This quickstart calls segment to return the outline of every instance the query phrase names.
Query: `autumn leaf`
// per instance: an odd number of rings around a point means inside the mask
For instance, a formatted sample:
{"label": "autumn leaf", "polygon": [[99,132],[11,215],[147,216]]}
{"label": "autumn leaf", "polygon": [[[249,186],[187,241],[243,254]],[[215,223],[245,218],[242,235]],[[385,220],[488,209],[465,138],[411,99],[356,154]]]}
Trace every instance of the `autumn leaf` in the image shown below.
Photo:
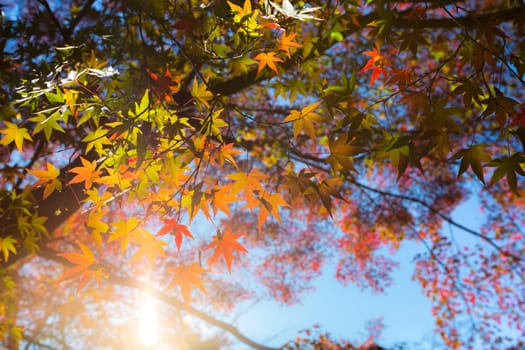
{"label": "autumn leaf", "polygon": [[179,89],[178,85],[182,79],[182,76],[178,77],[175,82],[173,78],[172,78],[170,70],[166,67],[164,75],[160,76],[147,68],[145,69],[153,82],[153,86],[152,89],[155,94],[159,96],[157,102],[164,101],[169,102],[173,102],[172,94],[176,93]]}
{"label": "autumn leaf", "polygon": [[165,256],[165,248],[164,248],[167,244],[167,242],[161,240],[157,240],[154,235],[144,230],[142,230],[132,238],[132,242],[138,245],[139,247],[130,259],[128,263],[132,263],[137,261],[143,257],[145,257],[149,267],[151,267],[158,256],[163,257]]}
{"label": "autumn leaf", "polygon": [[63,113],[57,110],[57,111],[53,113],[49,116],[43,115],[45,114],[40,114],[34,117],[28,119],[36,123],[35,127],[32,133],[34,135],[38,133],[43,130],[47,141],[49,141],[52,134],[54,130],[65,133],[64,129],[57,123],[63,119]]}
{"label": "autumn leaf", "polygon": [[369,61],[366,64],[359,72],[360,73],[373,68],[372,76],[370,82],[371,87],[375,81],[379,76],[382,72],[384,74],[386,71],[386,67],[391,65],[386,59],[386,58],[379,53],[375,48],[373,51],[366,51],[362,53],[371,57]]}
{"label": "autumn leaf", "polygon": [[301,131],[304,131],[314,141],[316,137],[316,130],[314,126],[314,122],[321,122],[325,118],[313,111],[319,106],[321,102],[319,101],[311,104],[302,109],[301,111],[293,110],[290,113],[284,120],[284,122],[293,122],[293,129],[294,139],[298,136]]}
{"label": "autumn leaf", "polygon": [[269,52],[267,53],[261,53],[254,57],[254,61],[255,60],[259,61],[259,65],[258,67],[257,74],[259,74],[265,66],[267,66],[278,75],[279,73],[276,65],[274,64],[277,62],[284,62],[280,58],[275,56],[276,52]]}
{"label": "autumn leaf", "polygon": [[239,23],[245,17],[251,14],[252,12],[251,1],[249,0],[245,0],[242,8],[238,5],[230,1],[226,1],[230,7],[230,8],[235,15],[234,18],[234,22]]}
{"label": "autumn leaf", "polygon": [[245,191],[245,195],[254,191],[263,191],[263,188],[261,184],[261,180],[267,179],[269,177],[256,169],[254,169],[248,173],[243,172],[239,172],[227,175],[227,178],[234,180],[232,191],[234,194],[238,193],[243,190]]}
{"label": "autumn leaf", "polygon": [[4,258],[4,262],[8,263],[7,262],[9,258],[9,254],[11,251],[14,255],[15,254],[17,253],[15,245],[17,243],[16,239],[15,239],[10,236],[8,236],[4,238],[0,237],[0,250],[2,253]]}
{"label": "autumn leaf", "polygon": [[284,33],[283,31],[282,37],[281,35],[280,47],[279,49],[286,52],[287,57],[290,58],[291,56],[290,51],[288,51],[292,48],[299,48],[303,46],[303,45],[292,41],[296,37],[297,33],[293,33],[287,36],[285,31]]}
{"label": "autumn leaf", "polygon": [[158,232],[155,236],[161,236],[165,235],[169,233],[173,235],[175,239],[175,242],[177,247],[177,251],[180,251],[181,243],[182,245],[183,236],[193,239],[194,237],[185,225],[179,224],[176,219],[163,219],[164,225]]}
{"label": "autumn leaf", "polygon": [[218,258],[222,255],[225,261],[229,272],[231,273],[231,267],[233,260],[233,251],[237,251],[241,253],[248,253],[247,249],[236,240],[244,235],[242,234],[232,234],[231,231],[226,231],[222,233],[218,230],[217,235],[212,236],[213,242],[208,245],[204,250],[206,250],[214,248],[215,250],[212,256],[209,258],[208,263],[211,266],[215,264]]}
{"label": "autumn leaf", "polygon": [[229,208],[229,204],[239,201],[239,198],[234,195],[232,191],[232,185],[225,185],[227,186],[222,186],[214,191],[213,194],[212,208],[215,216],[218,210],[220,210],[225,213],[229,218],[231,215]]}
{"label": "autumn leaf", "polygon": [[276,193],[270,194],[265,192],[261,195],[260,200],[262,205],[259,206],[258,219],[258,230],[261,231],[262,227],[270,213],[280,222],[281,218],[279,212],[280,207],[284,206],[287,207],[289,206],[287,202],[283,199],[280,193]]}
{"label": "autumn leaf", "polygon": [[17,124],[5,121],[5,124],[7,128],[0,130],[0,133],[4,134],[4,137],[0,140],[0,144],[4,146],[14,142],[19,152],[23,152],[23,141],[25,140],[32,141],[32,139],[28,132],[27,128],[19,128]]}
{"label": "autumn leaf", "polygon": [[358,146],[352,145],[347,142],[347,137],[339,137],[338,139],[330,138],[329,141],[330,155],[327,159],[331,164],[334,169],[338,169],[340,165],[346,170],[351,170],[355,171],[355,166],[354,168],[352,157],[364,151],[362,148]]}
{"label": "autumn leaf", "polygon": [[56,190],[60,191],[62,188],[62,184],[60,180],[58,180],[58,176],[60,175],[60,171],[55,167],[51,163],[47,162],[47,170],[33,170],[27,169],[27,172],[31,175],[39,179],[33,186],[36,187],[43,184],[46,184],[43,194],[43,198],[45,199],[52,193]]}
{"label": "autumn leaf", "polygon": [[453,156],[452,156],[451,160],[457,160],[461,158],[461,160],[458,172],[458,177],[462,174],[470,167],[481,182],[485,184],[483,172],[483,167],[482,162],[487,162],[491,160],[489,154],[485,151],[486,145],[480,144],[467,149],[463,149],[459,151]]}
{"label": "autumn leaf", "polygon": [[206,294],[206,291],[203,285],[201,277],[202,274],[210,272],[210,270],[202,268],[198,263],[194,263],[188,266],[183,264],[173,268],[167,270],[176,274],[166,289],[170,289],[174,286],[178,285],[181,291],[181,293],[186,304],[189,304],[191,300],[191,292],[194,287],[199,289]]}
{"label": "autumn leaf", "polygon": [[84,189],[90,189],[94,181],[100,177],[101,170],[96,170],[97,163],[96,165],[96,160],[90,162],[82,157],[80,157],[83,167],[75,167],[67,172],[70,172],[78,174],[72,179],[68,182],[68,185],[78,183],[85,182]]}
{"label": "autumn leaf", "polygon": [[219,164],[220,166],[224,166],[226,160],[230,163],[236,168],[238,169],[238,167],[233,156],[238,155],[243,153],[241,151],[234,148],[234,143],[228,143],[230,144],[221,145],[219,149],[218,160],[219,160]]}
{"label": "autumn leaf", "polygon": [[193,86],[192,84],[191,94],[195,99],[199,106],[201,104],[205,106],[207,107],[205,108],[210,108],[209,101],[213,98],[213,94],[208,90],[205,83],[199,84],[196,77],[195,79],[194,77]]}
{"label": "autumn leaf", "polygon": [[260,26],[257,20],[259,10],[252,11],[251,0],[245,0],[242,8],[238,5],[230,1],[227,2],[231,10],[234,14],[233,19],[235,23],[240,23],[244,26],[241,31],[245,31],[248,35],[253,36],[259,36],[258,30]]}
{"label": "autumn leaf", "polygon": [[521,164],[525,164],[525,156],[520,153],[516,153],[510,157],[506,156],[495,159],[488,163],[487,166],[496,168],[493,173],[492,177],[490,181],[489,186],[493,186],[497,182],[505,176],[507,181],[507,183],[512,192],[519,196],[517,177],[516,174],[521,176],[525,176],[525,171],[523,169]]}
{"label": "autumn leaf", "polygon": [[98,265],[95,257],[89,248],[81,242],[76,242],[80,248],[81,252],[63,253],[56,254],[61,257],[62,257],[74,265],[60,276],[57,281],[58,283],[68,279],[74,278],[80,275],[81,279],[77,287],[78,292],[87,282],[91,277],[95,277],[95,278],[99,284],[100,280],[104,273],[103,268],[99,263]]}
{"label": "autumn leaf", "polygon": [[85,152],[87,153],[94,148],[99,155],[103,154],[103,145],[110,145],[111,143],[107,136],[109,130],[105,129],[99,126],[97,129],[88,133],[81,141],[87,143]]}
{"label": "autumn leaf", "polygon": [[111,242],[116,240],[120,240],[121,244],[121,249],[123,253],[126,250],[128,245],[131,240],[131,237],[134,233],[139,227],[141,222],[137,217],[132,217],[127,220],[119,220],[111,224],[114,229],[109,238],[107,242]]}

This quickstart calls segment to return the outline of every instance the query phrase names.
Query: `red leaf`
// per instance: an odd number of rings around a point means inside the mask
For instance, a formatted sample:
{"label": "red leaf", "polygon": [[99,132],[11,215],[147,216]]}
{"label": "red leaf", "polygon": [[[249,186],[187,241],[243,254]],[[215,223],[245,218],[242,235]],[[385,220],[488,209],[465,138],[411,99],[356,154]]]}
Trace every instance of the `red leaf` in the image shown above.
{"label": "red leaf", "polygon": [[161,236],[170,233],[175,237],[175,241],[178,251],[180,251],[180,247],[182,243],[183,236],[193,239],[194,238],[190,231],[188,230],[187,226],[183,225],[177,223],[177,220],[173,219],[163,219],[164,225],[155,236]]}

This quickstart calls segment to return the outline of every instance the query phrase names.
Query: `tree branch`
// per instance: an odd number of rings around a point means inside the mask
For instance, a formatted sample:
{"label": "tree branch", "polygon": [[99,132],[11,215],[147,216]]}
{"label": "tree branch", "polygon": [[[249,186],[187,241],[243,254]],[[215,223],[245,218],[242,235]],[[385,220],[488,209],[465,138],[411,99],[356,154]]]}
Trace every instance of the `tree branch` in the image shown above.
{"label": "tree branch", "polygon": [[[230,334],[238,340],[256,350],[279,350],[279,348],[268,347],[258,343],[243,334],[235,327],[231,324],[220,320],[213,317],[208,314],[182,302],[176,298],[151,288],[151,285],[125,276],[119,276],[110,272],[107,279],[109,283],[139,290],[152,296],[179,310],[183,311],[207,323],[223,330]],[[48,248],[43,248],[40,255],[45,258],[59,263],[66,266],[73,266],[69,261],[57,255],[56,252]]]}

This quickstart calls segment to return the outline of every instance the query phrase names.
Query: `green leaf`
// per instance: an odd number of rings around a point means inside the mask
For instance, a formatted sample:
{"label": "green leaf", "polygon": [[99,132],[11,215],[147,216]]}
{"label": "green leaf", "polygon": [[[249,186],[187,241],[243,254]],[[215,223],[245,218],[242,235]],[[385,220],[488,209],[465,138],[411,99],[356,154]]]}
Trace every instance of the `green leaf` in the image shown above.
{"label": "green leaf", "polygon": [[45,95],[49,102],[52,103],[63,104],[65,101],[64,97],[60,89],[57,86],[56,90],[56,94],[54,93],[49,92],[45,92]]}

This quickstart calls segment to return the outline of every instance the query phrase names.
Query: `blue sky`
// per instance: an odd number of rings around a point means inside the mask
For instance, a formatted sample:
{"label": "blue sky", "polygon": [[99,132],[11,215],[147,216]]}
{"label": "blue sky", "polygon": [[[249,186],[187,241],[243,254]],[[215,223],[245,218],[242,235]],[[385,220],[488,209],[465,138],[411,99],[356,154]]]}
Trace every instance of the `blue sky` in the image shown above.
{"label": "blue sky", "polygon": [[[282,306],[275,302],[265,301],[254,305],[235,315],[236,319],[235,324],[244,334],[265,345],[280,346],[298,336],[300,331],[318,324],[323,332],[328,332],[336,339],[341,338],[358,343],[367,338],[366,325],[367,321],[383,317],[384,327],[379,345],[390,346],[401,343],[407,343],[410,349],[433,349],[441,345],[439,336],[433,332],[434,320],[431,310],[431,301],[422,295],[420,285],[411,278],[414,270],[413,257],[418,253],[424,252],[424,247],[411,242],[405,242],[393,258],[400,263],[400,268],[393,273],[394,284],[383,294],[374,294],[368,291],[362,291],[352,285],[344,286],[335,279],[335,266],[326,266],[321,277],[315,280],[315,291],[304,295],[302,303],[291,306]],[[470,228],[478,229],[483,217],[479,202],[474,197],[457,208],[452,217]],[[446,223],[442,230],[451,230],[456,238],[465,237],[464,243],[468,243],[468,237],[457,229],[452,229]]]}

